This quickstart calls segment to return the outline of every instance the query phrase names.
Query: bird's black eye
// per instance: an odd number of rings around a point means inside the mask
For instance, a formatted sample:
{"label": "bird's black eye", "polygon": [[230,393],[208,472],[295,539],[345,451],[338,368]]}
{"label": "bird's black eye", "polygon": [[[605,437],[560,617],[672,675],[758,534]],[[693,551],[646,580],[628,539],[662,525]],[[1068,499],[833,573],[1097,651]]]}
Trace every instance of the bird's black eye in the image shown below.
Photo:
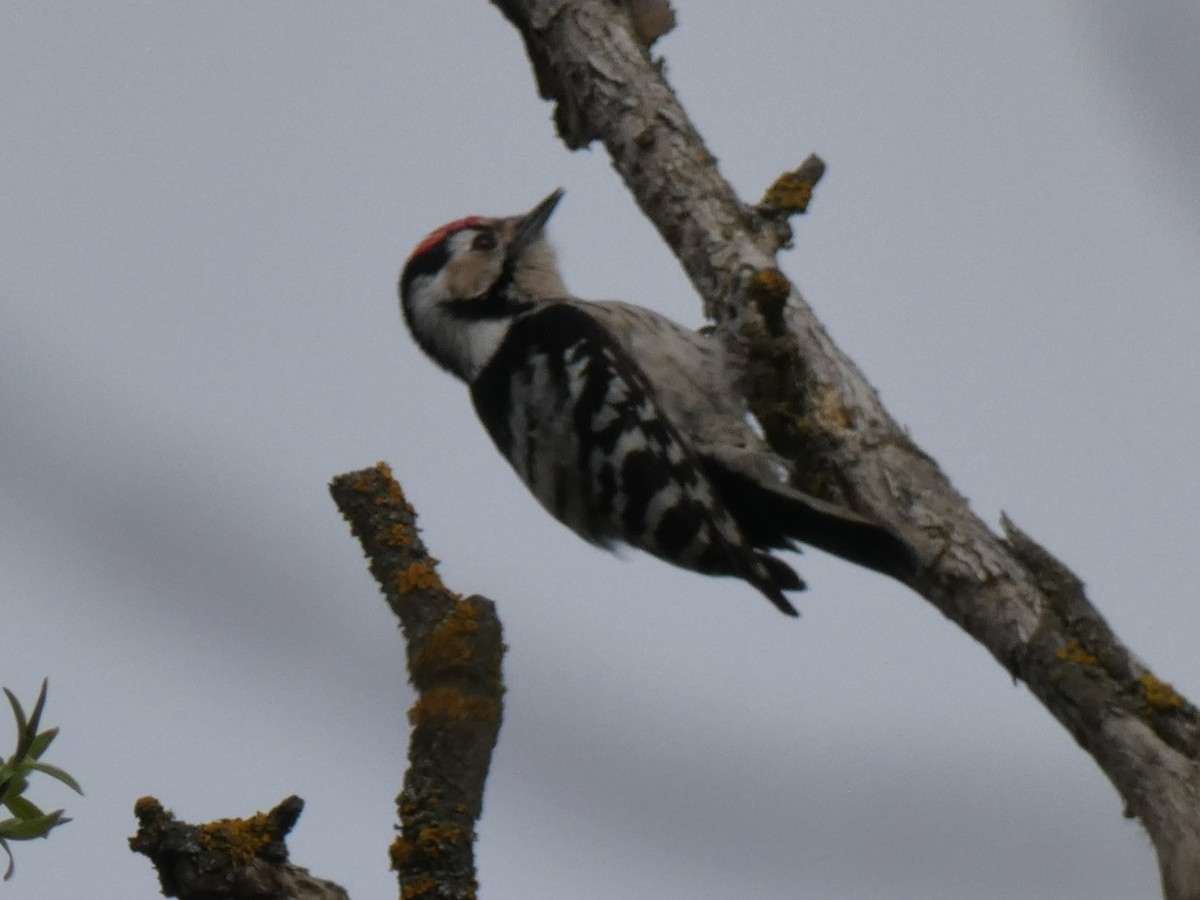
{"label": "bird's black eye", "polygon": [[481,231],[474,237],[471,246],[473,250],[489,251],[495,248],[497,243],[495,235],[490,231]]}

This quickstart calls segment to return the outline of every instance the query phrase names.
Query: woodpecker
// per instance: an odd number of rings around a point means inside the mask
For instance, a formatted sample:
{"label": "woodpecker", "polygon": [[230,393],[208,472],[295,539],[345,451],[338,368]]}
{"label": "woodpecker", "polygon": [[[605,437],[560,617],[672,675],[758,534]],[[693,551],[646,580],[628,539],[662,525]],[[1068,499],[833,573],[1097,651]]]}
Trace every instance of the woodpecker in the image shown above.
{"label": "woodpecker", "polygon": [[401,273],[399,288],[401,311],[413,339],[431,360],[468,385],[475,410],[497,448],[540,503],[557,519],[588,541],[609,549],[623,542],[685,569],[746,580],[787,615],[798,614],[783,592],[804,589],[804,581],[771,550],[798,550],[797,540],[901,579],[912,569],[908,549],[885,527],[784,483],[790,466],[767,446],[753,426],[721,340],[689,330],[650,310],[623,302],[582,300],[567,292],[544,229],[563,192],[558,189],[524,215],[498,218],[476,216],[460,219],[436,229],[417,245]]}

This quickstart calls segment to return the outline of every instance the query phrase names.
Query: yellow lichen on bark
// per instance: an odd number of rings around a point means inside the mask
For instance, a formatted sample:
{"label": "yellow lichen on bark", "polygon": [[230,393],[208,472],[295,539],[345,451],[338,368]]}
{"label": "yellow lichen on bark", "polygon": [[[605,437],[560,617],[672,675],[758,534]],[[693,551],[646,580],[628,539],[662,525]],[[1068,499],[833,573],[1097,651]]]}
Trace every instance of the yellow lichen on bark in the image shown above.
{"label": "yellow lichen on bark", "polygon": [[396,589],[402,594],[406,594],[418,589],[429,589],[445,591],[445,587],[433,565],[423,562],[416,562],[397,574],[395,580]]}
{"label": "yellow lichen on bark", "polygon": [[402,523],[396,523],[379,533],[378,539],[381,544],[392,547],[404,547],[410,545],[413,537],[410,530]]}
{"label": "yellow lichen on bark", "polygon": [[432,894],[437,889],[437,881],[431,876],[427,875],[423,875],[406,881],[402,888],[401,897],[405,900],[413,900],[416,898]]}
{"label": "yellow lichen on bark", "polygon": [[1062,660],[1072,662],[1077,664],[1093,666],[1098,664],[1098,658],[1093,654],[1087,651],[1079,641],[1073,639],[1068,642],[1066,646],[1055,651],[1056,657]]}
{"label": "yellow lichen on bark", "polygon": [[463,721],[468,719],[493,720],[499,715],[499,705],[497,701],[481,695],[468,693],[456,687],[443,686],[430,689],[421,694],[407,715],[412,725],[419,725],[431,718],[438,717]]}
{"label": "yellow lichen on bark", "polygon": [[779,269],[773,268],[757,270],[748,283],[748,292],[755,301],[766,301],[781,304],[787,299],[791,290],[791,284]]}
{"label": "yellow lichen on bark", "polygon": [[413,508],[408,502],[399,483],[395,479],[389,465],[385,461],[381,461],[376,464],[371,474],[363,476],[351,485],[352,489],[361,493],[372,493],[376,491],[375,477],[381,480],[386,484],[386,491],[383,496],[375,496],[374,503],[378,506],[394,505],[399,507],[409,514],[413,513]]}
{"label": "yellow lichen on bark", "polygon": [[1183,703],[1183,698],[1176,692],[1171,684],[1160,680],[1150,673],[1145,673],[1139,677],[1141,693],[1149,708],[1143,711],[1145,715],[1152,715],[1156,712],[1164,712],[1179,708]]}
{"label": "yellow lichen on bark", "polygon": [[479,630],[478,609],[472,602],[462,602],[455,605],[450,612],[432,633],[413,659],[412,671],[427,677],[437,673],[443,673],[464,666],[471,658],[469,636]]}
{"label": "yellow lichen on bark", "polygon": [[772,207],[789,214],[805,212],[811,200],[814,186],[813,180],[801,170],[782,174],[766,191],[760,205]]}
{"label": "yellow lichen on bark", "polygon": [[207,849],[225,852],[236,864],[244,864],[255,858],[273,839],[269,818],[264,812],[245,819],[222,819],[201,826],[201,842]]}
{"label": "yellow lichen on bark", "polygon": [[746,287],[746,294],[763,319],[768,333],[777,337],[784,329],[783,314],[793,286],[778,268],[767,268],[756,271],[750,278]]}
{"label": "yellow lichen on bark", "polygon": [[446,844],[458,844],[463,841],[464,836],[461,830],[450,826],[427,825],[419,829],[417,843],[420,850],[430,856],[437,856]]}
{"label": "yellow lichen on bark", "polygon": [[389,847],[389,852],[390,868],[394,871],[398,870],[410,860],[416,848],[412,843],[402,836],[398,836]]}

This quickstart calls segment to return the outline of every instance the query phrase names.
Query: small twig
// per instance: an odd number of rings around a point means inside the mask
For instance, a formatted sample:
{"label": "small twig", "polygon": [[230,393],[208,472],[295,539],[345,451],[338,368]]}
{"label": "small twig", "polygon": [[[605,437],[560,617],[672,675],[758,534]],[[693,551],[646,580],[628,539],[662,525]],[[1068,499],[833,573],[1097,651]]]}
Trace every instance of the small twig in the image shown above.
{"label": "small twig", "polygon": [[792,247],[792,230],[788,220],[792,216],[806,213],[815,187],[825,172],[825,163],[816,154],[810,154],[797,169],[783,173],[769,186],[755,209],[767,227],[773,230],[775,250]]}
{"label": "small twig", "polygon": [[760,213],[767,215],[789,215],[805,213],[812,196],[812,191],[824,174],[826,166],[823,160],[815,154],[810,154],[797,169],[782,174],[768,188],[758,206]]}

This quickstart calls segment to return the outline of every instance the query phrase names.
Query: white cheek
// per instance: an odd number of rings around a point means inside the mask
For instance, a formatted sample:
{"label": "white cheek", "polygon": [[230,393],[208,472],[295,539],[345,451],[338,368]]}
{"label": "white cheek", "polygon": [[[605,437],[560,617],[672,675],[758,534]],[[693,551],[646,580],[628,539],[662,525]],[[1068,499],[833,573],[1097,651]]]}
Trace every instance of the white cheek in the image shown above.
{"label": "white cheek", "polygon": [[464,381],[472,382],[498,349],[511,323],[508,319],[465,320],[451,313],[446,304],[454,302],[449,300],[443,271],[437,278],[420,280],[414,285],[408,301],[407,316],[412,334],[424,351],[439,364]]}

